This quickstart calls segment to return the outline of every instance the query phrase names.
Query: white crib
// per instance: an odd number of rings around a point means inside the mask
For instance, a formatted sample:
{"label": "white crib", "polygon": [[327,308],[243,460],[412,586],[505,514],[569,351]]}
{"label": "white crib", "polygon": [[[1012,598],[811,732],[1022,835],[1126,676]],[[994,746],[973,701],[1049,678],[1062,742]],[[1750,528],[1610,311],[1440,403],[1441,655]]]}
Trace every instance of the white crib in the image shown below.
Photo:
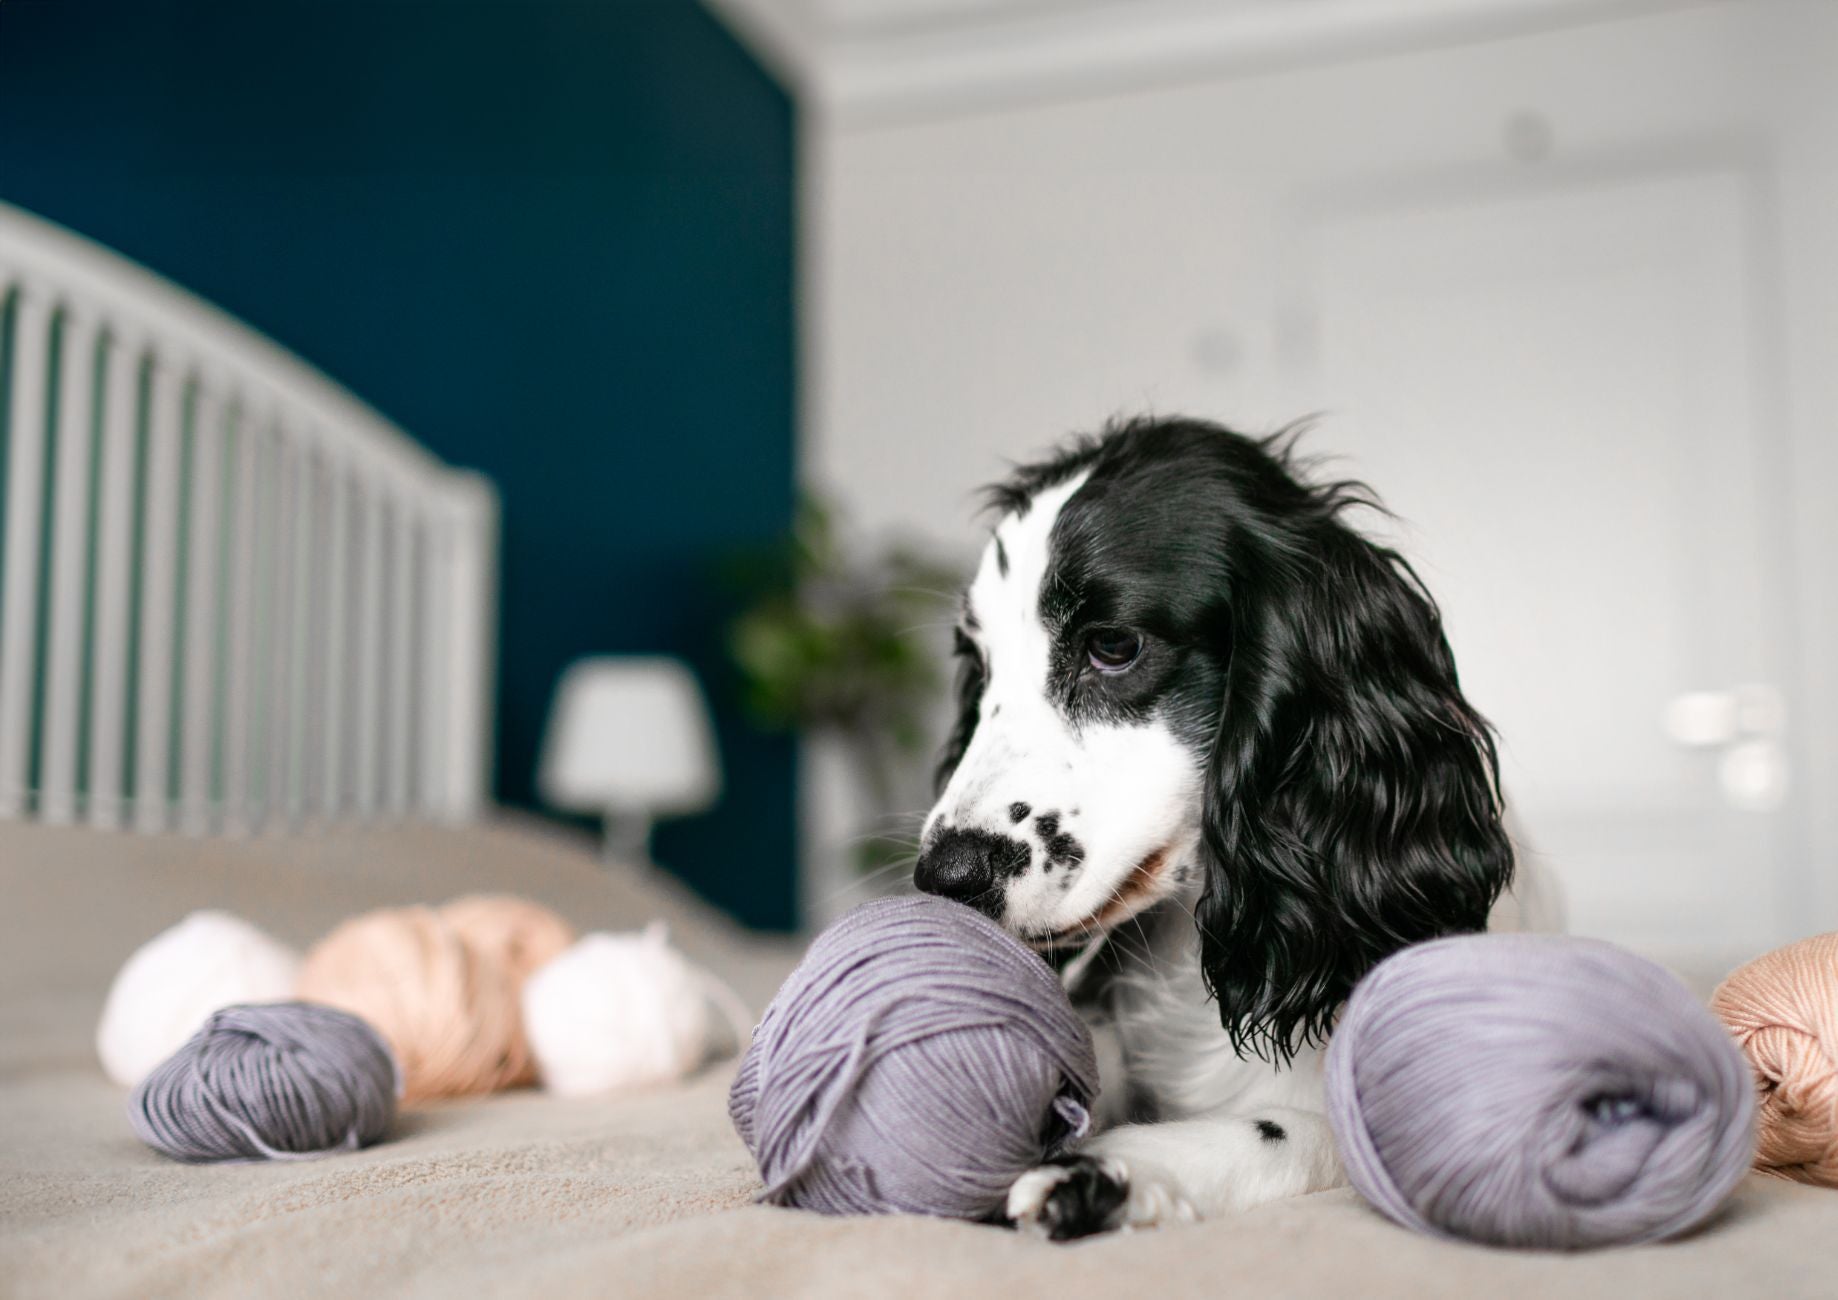
{"label": "white crib", "polygon": [[237,832],[379,818],[467,819],[484,805],[489,782],[497,505],[488,481],[441,465],[381,416],[274,343],[143,269],[63,230],[0,203],[0,423],[5,481],[0,528],[0,816],[140,829]]}

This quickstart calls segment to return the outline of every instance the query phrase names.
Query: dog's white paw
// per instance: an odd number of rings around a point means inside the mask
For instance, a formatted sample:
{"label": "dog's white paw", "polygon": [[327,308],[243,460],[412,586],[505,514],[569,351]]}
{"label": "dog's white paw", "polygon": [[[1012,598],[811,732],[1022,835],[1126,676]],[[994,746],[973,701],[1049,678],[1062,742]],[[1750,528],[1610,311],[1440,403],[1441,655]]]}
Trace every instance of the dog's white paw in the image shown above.
{"label": "dog's white paw", "polygon": [[1198,1220],[1194,1207],[1166,1181],[1140,1171],[1135,1174],[1120,1160],[1073,1154],[1024,1173],[1010,1188],[1006,1214],[1018,1230],[1053,1240],[1067,1240],[1109,1231],[1125,1231]]}

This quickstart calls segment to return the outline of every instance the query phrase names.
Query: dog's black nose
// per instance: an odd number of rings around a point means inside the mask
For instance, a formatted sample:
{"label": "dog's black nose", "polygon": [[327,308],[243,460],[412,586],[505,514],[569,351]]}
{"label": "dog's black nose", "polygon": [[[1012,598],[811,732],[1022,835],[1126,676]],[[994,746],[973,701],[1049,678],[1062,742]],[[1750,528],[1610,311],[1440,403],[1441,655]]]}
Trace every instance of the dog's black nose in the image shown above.
{"label": "dog's black nose", "polygon": [[914,871],[914,881],[919,890],[964,902],[999,920],[1004,904],[1001,882],[1026,870],[1031,856],[1027,843],[1002,835],[975,829],[948,829],[937,835],[922,852]]}

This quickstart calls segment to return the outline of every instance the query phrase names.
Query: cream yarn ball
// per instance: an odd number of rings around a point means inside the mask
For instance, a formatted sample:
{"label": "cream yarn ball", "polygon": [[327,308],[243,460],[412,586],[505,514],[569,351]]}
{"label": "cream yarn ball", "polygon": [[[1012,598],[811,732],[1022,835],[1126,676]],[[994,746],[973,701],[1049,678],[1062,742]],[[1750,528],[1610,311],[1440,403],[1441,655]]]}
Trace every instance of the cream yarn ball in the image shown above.
{"label": "cream yarn ball", "polygon": [[360,1017],[376,1028],[396,1054],[403,1075],[403,1101],[412,1103],[432,1098],[484,1094],[530,1082],[534,1072],[520,1021],[516,979],[495,956],[473,946],[435,910],[424,905],[374,910],[346,920],[308,950],[296,988],[299,999],[332,1006]]}
{"label": "cream yarn ball", "polygon": [[297,953],[249,923],[220,910],[197,911],[144,944],[122,966],[109,990],[95,1040],[104,1071],[117,1084],[132,1088],[185,1044],[215,1011],[233,1005],[290,999],[301,960]]}
{"label": "cream yarn ball", "polygon": [[471,947],[498,962],[519,986],[535,971],[571,946],[578,937],[572,926],[557,913],[533,901],[510,895],[478,894],[455,899],[437,908],[439,917]]}
{"label": "cream yarn ball", "polygon": [[524,1026],[544,1088],[559,1096],[582,1096],[641,1089],[678,1081],[702,1065],[727,1031],[715,1005],[725,1008],[734,996],[670,945],[665,924],[655,921],[642,932],[632,934],[590,933],[536,972],[522,990]]}

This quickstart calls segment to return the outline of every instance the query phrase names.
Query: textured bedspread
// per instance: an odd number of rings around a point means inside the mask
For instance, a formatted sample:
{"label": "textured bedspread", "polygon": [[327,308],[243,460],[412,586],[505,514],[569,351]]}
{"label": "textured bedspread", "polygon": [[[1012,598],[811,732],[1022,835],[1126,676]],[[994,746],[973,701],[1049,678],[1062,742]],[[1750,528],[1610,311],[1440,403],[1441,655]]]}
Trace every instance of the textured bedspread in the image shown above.
{"label": "textured bedspread", "polygon": [[1838,1194],[1752,1177],[1712,1228],[1673,1244],[1571,1257],[1493,1252],[1426,1241],[1388,1224],[1343,1190],[1191,1227],[1055,1247],[989,1228],[917,1219],[833,1220],[753,1205],[754,1174],[725,1117],[726,1065],[681,1088],[617,1101],[558,1101],[530,1092],[420,1108],[405,1115],[395,1139],[364,1152],[304,1164],[185,1167],[162,1160],[133,1141],[122,1113],[123,1095],[100,1075],[89,1038],[112,970],[133,946],[196,906],[224,906],[302,944],[354,910],[491,888],[516,890],[557,906],[584,928],[630,927],[662,914],[681,943],[760,1006],[793,957],[784,947],[753,943],[665,885],[641,885],[603,871],[573,841],[515,824],[462,832],[415,829],[299,840],[206,843],[0,825],[0,1297],[571,1296],[1094,1296],[1561,1296],[1568,1300],[1649,1296],[1831,1297],[1838,1294]]}

